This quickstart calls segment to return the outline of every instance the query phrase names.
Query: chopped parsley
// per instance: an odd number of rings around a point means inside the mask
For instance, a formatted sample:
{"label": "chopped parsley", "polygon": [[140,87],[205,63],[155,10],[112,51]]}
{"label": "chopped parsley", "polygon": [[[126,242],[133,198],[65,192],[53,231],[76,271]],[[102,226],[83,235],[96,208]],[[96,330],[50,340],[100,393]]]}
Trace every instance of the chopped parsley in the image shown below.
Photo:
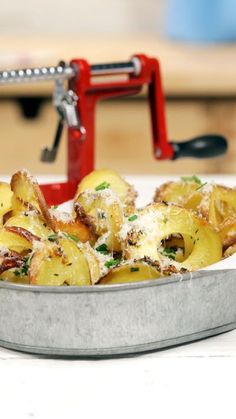
{"label": "chopped parsley", "polygon": [[19,269],[15,269],[14,271],[14,275],[17,276],[27,276],[28,274],[29,267],[30,263],[30,257],[25,257],[24,261],[22,265]]}
{"label": "chopped parsley", "polygon": [[196,190],[197,191],[204,187],[207,183],[208,182],[205,182],[201,184]]}
{"label": "chopped parsley", "polygon": [[58,205],[55,205],[51,207],[51,209],[56,210],[58,207]]}
{"label": "chopped parsley", "polygon": [[110,184],[105,181],[103,182],[97,186],[95,188],[96,191],[100,191],[106,189],[110,187]]}
{"label": "chopped parsley", "polygon": [[20,270],[15,269],[14,272],[15,277],[16,276],[20,276],[21,274]]}
{"label": "chopped parsley", "polygon": [[176,249],[175,249],[171,247],[168,248],[167,246],[162,252],[163,255],[166,256],[171,259],[175,260],[176,253]]}
{"label": "chopped parsley", "polygon": [[139,270],[139,268],[137,267],[131,267],[130,270],[130,272],[138,272]]}
{"label": "chopped parsley", "polygon": [[96,248],[95,250],[105,255],[109,253],[107,245],[104,243],[102,244],[97,247]]}
{"label": "chopped parsley", "polygon": [[69,233],[63,233],[65,234],[67,238],[69,238],[77,243],[80,242],[79,238]]}
{"label": "chopped parsley", "polygon": [[128,221],[132,221],[131,222],[136,220],[138,217],[136,214],[133,215],[128,218]]}
{"label": "chopped parsley", "polygon": [[120,262],[120,259],[111,259],[107,261],[106,260],[105,265],[108,269],[109,268],[117,266]]}
{"label": "chopped parsley", "polygon": [[48,240],[52,242],[55,242],[57,239],[58,238],[56,234],[52,234],[48,236]]}
{"label": "chopped parsley", "polygon": [[182,181],[187,182],[194,182],[200,185],[202,185],[202,182],[200,178],[195,175],[191,176],[182,176],[181,179]]}

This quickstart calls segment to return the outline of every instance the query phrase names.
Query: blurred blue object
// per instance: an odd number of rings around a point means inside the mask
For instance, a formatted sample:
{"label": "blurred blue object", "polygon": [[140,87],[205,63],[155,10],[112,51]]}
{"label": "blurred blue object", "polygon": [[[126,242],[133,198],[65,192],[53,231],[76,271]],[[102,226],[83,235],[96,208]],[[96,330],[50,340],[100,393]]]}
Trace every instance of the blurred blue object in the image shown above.
{"label": "blurred blue object", "polygon": [[167,37],[174,39],[195,42],[219,42],[236,41],[236,0],[168,0],[167,12],[166,31]]}

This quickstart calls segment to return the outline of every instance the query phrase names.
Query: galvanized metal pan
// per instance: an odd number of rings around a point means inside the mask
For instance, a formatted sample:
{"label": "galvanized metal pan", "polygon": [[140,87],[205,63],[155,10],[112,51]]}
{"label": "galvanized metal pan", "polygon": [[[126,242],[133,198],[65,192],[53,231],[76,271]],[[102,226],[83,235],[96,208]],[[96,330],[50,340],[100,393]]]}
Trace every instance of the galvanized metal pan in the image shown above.
{"label": "galvanized metal pan", "polygon": [[134,353],[158,349],[195,340],[213,335],[236,328],[236,269],[202,271],[184,275],[183,277],[173,276],[167,279],[161,279],[116,285],[87,287],[43,287],[0,282],[0,346],[27,352],[57,356],[69,356],[98,357]]}

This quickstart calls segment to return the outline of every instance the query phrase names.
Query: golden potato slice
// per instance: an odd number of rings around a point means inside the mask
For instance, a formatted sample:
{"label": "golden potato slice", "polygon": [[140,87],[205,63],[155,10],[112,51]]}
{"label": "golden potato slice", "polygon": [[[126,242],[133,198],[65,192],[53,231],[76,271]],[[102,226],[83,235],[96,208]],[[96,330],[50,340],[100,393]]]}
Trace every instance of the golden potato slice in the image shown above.
{"label": "golden potato slice", "polygon": [[116,172],[112,170],[108,169],[99,169],[92,172],[88,175],[84,177],[78,186],[76,197],[83,192],[88,189],[94,191],[104,190],[107,186],[116,193],[123,204],[128,207],[135,207],[135,201],[137,194],[133,187],[127,182]]}
{"label": "golden potato slice", "polygon": [[199,207],[199,211],[216,229],[220,229],[224,222],[229,218],[236,216],[236,189],[231,188],[219,185],[212,185],[212,189],[205,197],[201,203]]}
{"label": "golden potato slice", "polygon": [[11,188],[9,184],[4,182],[0,182],[0,224],[3,224],[3,217],[6,213],[10,211],[12,206],[11,202],[13,193],[12,194]]}
{"label": "golden potato slice", "polygon": [[0,280],[7,281],[5,282],[10,282],[22,284],[29,284],[29,278],[26,274],[26,276],[16,275],[16,269],[9,269],[0,274]]}
{"label": "golden potato slice", "polygon": [[222,255],[222,246],[220,237],[205,220],[199,218],[195,215],[190,210],[172,205],[168,206],[156,203],[148,206],[141,210],[138,215],[136,220],[131,223],[125,240],[124,252],[126,259],[139,259],[146,256],[155,261],[159,261],[161,265],[166,263],[166,258],[168,258],[168,253],[164,254],[163,243],[164,239],[174,234],[180,234],[183,238],[185,242],[185,258],[181,263],[171,262],[180,268],[185,268],[192,271],[214,263],[220,260]]}
{"label": "golden potato slice", "polygon": [[161,202],[172,203],[177,204],[183,207],[188,209],[192,209],[196,211],[203,197],[203,192],[202,194],[201,185],[197,182],[191,181],[189,182],[180,181],[176,182],[168,182],[160,186],[156,191],[154,198],[154,202]]}
{"label": "golden potato slice", "polygon": [[234,243],[236,242],[236,217],[231,217],[229,216],[225,221],[221,223],[218,229],[219,233],[221,237],[224,249],[225,249],[230,246]]}
{"label": "golden potato slice", "polygon": [[55,223],[47,205],[44,197],[37,182],[27,171],[23,170],[16,173],[12,176],[11,183],[11,188],[13,192],[12,201],[12,210],[14,215],[20,212],[29,211],[33,210],[41,214],[48,225],[51,229],[55,231]]}
{"label": "golden potato slice", "polygon": [[124,220],[124,217],[122,205],[120,201],[114,193],[111,190],[107,189],[102,191],[94,192],[87,190],[77,196],[75,204],[75,210],[77,211],[77,215],[81,218],[82,222],[86,222],[85,217],[87,220],[87,224],[91,224],[95,230],[96,234],[100,237],[104,235],[104,241],[110,251],[121,251],[121,246],[120,239],[118,235]]}
{"label": "golden potato slice", "polygon": [[94,225],[91,223],[90,225],[85,223],[80,220],[78,216],[75,217],[77,218],[66,221],[64,221],[55,217],[54,222],[54,227],[57,231],[66,232],[66,233],[71,235],[78,239],[78,241],[82,242],[84,243],[88,241],[92,243],[96,241],[97,237],[95,231]]}
{"label": "golden potato slice", "polygon": [[155,267],[143,262],[131,262],[127,264],[116,267],[113,269],[105,276],[99,281],[99,284],[115,284],[131,282],[137,282],[146,280],[155,279],[159,278],[161,275],[160,271]]}
{"label": "golden potato slice", "polygon": [[16,252],[21,253],[26,252],[32,249],[33,243],[35,241],[39,241],[40,239],[36,236],[35,236],[28,231],[22,228],[18,227],[5,227],[1,229],[0,230],[0,246]]}
{"label": "golden potato slice", "polygon": [[30,284],[56,286],[65,284],[72,285],[90,285],[90,273],[88,263],[84,255],[73,240],[63,238],[59,240],[59,246],[53,245],[45,245],[40,249],[36,250],[31,260],[29,271]]}
{"label": "golden potato slice", "polygon": [[93,285],[97,283],[101,277],[102,275],[101,263],[96,252],[94,250],[89,244],[90,243],[86,243],[79,246],[79,247],[81,251],[84,255],[88,263],[90,274],[91,284]]}
{"label": "golden potato slice", "polygon": [[236,241],[235,243],[228,247],[225,251],[223,256],[226,258],[227,257],[232,256],[235,252],[236,254]]}
{"label": "golden potato slice", "polygon": [[48,227],[45,221],[41,216],[36,213],[32,211],[30,212],[19,213],[12,217],[8,219],[4,226],[7,227],[19,227],[23,228],[39,238],[46,239],[51,235],[54,233],[53,230]]}

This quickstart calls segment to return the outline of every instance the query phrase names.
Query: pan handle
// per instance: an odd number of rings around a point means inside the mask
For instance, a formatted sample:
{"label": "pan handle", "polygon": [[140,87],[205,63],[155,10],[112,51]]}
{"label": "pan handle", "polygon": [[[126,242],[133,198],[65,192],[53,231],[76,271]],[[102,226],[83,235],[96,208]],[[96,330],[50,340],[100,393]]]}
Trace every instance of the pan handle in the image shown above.
{"label": "pan handle", "polygon": [[226,140],[223,136],[212,134],[208,134],[210,135],[205,135],[197,137],[193,139],[182,142],[171,142],[174,151],[173,160],[184,157],[203,158],[210,158],[214,157],[219,156],[226,153],[228,145]]}

